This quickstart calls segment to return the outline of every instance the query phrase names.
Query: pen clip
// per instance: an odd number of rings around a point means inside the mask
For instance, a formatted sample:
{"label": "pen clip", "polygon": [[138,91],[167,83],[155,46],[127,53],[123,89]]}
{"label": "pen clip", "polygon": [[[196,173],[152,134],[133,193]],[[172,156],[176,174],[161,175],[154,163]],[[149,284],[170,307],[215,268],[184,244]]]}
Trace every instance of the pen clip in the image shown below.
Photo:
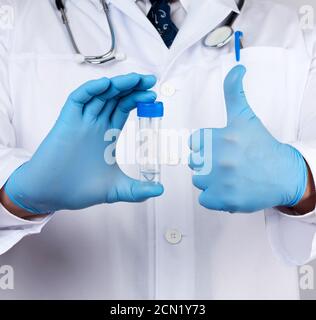
{"label": "pen clip", "polygon": [[242,45],[241,39],[243,36],[243,32],[239,31],[236,31],[235,34],[235,49],[236,61],[238,62],[240,61]]}

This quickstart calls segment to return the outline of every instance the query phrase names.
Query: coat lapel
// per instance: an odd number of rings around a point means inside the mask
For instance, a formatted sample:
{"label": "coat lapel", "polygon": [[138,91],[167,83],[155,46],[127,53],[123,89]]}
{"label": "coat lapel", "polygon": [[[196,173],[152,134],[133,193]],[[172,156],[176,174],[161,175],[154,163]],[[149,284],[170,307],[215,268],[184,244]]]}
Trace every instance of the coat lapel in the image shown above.
{"label": "coat lapel", "polygon": [[172,56],[178,55],[189,47],[195,43],[200,40],[223,21],[232,11],[231,7],[227,5],[219,0],[201,0],[197,1],[192,1],[190,5],[186,19],[184,23],[180,29],[178,34],[170,50]]}
{"label": "coat lapel", "polygon": [[114,6],[122,12],[140,26],[144,30],[149,33],[156,39],[163,43],[163,42],[159,34],[155,28],[150,22],[146,16],[139,8],[135,2],[134,0],[108,0],[109,4]]}

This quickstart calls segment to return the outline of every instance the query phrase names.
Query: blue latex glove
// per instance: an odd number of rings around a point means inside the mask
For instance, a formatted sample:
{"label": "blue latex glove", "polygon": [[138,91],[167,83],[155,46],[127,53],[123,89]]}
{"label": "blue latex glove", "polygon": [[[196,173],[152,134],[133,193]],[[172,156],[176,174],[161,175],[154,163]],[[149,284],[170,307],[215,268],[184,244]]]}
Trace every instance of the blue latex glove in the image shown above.
{"label": "blue latex glove", "polygon": [[80,209],[103,203],[110,203],[122,201],[129,202],[140,202],[152,197],[160,196],[163,191],[162,185],[141,182],[130,178],[123,173],[117,164],[114,156],[114,163],[110,164],[105,161],[105,150],[111,142],[105,142],[104,136],[106,131],[110,129],[122,129],[128,117],[129,113],[135,106],[137,102],[153,102],[156,98],[155,93],[147,90],[153,87],[156,81],[155,77],[130,74],[111,79],[103,78],[85,83],[70,95],[55,125],[39,147],[31,160],[16,170],[5,185],[5,192],[16,205],[33,213],[46,213],[64,209]]}
{"label": "blue latex glove", "polygon": [[[243,78],[246,72],[245,68],[239,65],[232,69],[225,79],[224,87],[228,121],[227,127],[222,129],[205,129],[192,134],[190,141],[192,151],[190,159],[190,168],[196,171],[193,177],[193,184],[203,191],[200,196],[199,201],[201,205],[207,208],[220,211],[237,212],[253,212],[268,208],[280,206],[292,207],[300,201],[305,192],[307,183],[307,166],[303,157],[297,150],[289,145],[280,143],[268,131],[254,113],[248,104],[243,89]],[[205,155],[208,155],[207,161],[212,161],[212,168],[210,172],[203,172],[202,168],[208,165],[198,160],[205,160]],[[208,143],[207,151],[205,147],[207,139],[212,139],[212,143]]]}

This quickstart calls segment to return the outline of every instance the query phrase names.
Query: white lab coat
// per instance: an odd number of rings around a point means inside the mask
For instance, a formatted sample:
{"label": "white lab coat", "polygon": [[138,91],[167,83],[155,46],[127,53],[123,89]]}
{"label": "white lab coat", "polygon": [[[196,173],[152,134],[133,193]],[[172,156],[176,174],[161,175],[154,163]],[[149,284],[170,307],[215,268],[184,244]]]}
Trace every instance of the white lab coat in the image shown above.
{"label": "white lab coat", "polygon": [[[0,208],[0,265],[12,265],[15,271],[15,290],[0,290],[0,299],[15,298],[46,298],[145,299],[153,298],[254,299],[297,299],[299,295],[296,265],[307,262],[316,256],[316,214],[312,212],[303,217],[288,217],[273,209],[253,214],[227,214],[204,209],[198,203],[199,192],[191,184],[191,172],[186,165],[165,165],[163,169],[162,178],[165,189],[164,195],[158,199],[139,204],[122,203],[98,206],[76,212],[59,212],[45,220],[25,221],[9,214],[4,208]],[[166,128],[224,127],[227,122],[222,87],[224,76],[234,64],[233,44],[221,50],[204,48],[201,39],[236,7],[233,0],[206,0],[192,1],[187,17],[170,51],[165,47],[157,32],[132,0],[110,0],[110,7],[117,38],[118,52],[126,54],[126,60],[99,66],[79,64],[58,13],[50,0],[0,0],[1,4],[12,4],[15,10],[15,24],[12,30],[0,30],[0,187],[14,170],[28,160],[53,125],[69,93],[85,81],[104,76],[109,77],[134,71],[147,74],[155,74],[159,79],[156,88],[158,99],[165,103],[166,114],[163,123]],[[235,28],[245,33],[242,63],[249,69],[245,79],[245,90],[251,106],[274,136],[281,141],[293,144],[302,152],[316,177],[316,121],[315,96],[316,76],[313,71],[314,37],[312,31],[301,30],[297,13],[293,10],[266,0],[248,0]],[[67,0],[68,14],[80,46],[86,54],[103,53],[109,43],[109,34],[106,27],[104,14],[98,0]],[[176,229],[183,239],[177,244],[170,244],[164,236],[169,229]],[[119,151],[127,144],[133,144],[134,136],[121,137]],[[137,166],[125,165],[123,170],[137,177]],[[129,121],[136,119],[133,112]],[[38,234],[21,240],[28,235]]]}

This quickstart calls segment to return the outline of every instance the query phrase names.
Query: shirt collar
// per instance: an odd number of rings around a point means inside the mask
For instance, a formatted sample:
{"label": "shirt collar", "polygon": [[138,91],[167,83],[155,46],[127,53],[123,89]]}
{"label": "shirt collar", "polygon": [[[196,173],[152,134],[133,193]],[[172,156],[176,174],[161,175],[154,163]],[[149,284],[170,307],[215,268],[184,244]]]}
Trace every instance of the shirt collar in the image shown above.
{"label": "shirt collar", "polygon": [[[179,0],[181,4],[185,10],[186,11],[188,11],[188,9],[191,1],[192,3],[192,0]],[[148,2],[151,0],[133,0],[135,3],[140,1],[146,3],[144,2]],[[198,0],[194,0],[196,1]]]}
{"label": "shirt collar", "polygon": [[[236,1],[239,1],[237,0],[205,0],[208,1],[216,1],[229,8],[233,11],[237,13],[240,13]],[[192,4],[196,4],[196,0],[179,0],[186,11],[188,11],[190,5]],[[97,6],[100,7],[100,0],[89,0],[92,2]],[[136,3],[137,1],[141,1],[145,2],[150,0],[130,0],[133,1]],[[111,0],[106,0],[107,3],[111,2]],[[198,1],[202,1],[200,0],[198,0]]]}

